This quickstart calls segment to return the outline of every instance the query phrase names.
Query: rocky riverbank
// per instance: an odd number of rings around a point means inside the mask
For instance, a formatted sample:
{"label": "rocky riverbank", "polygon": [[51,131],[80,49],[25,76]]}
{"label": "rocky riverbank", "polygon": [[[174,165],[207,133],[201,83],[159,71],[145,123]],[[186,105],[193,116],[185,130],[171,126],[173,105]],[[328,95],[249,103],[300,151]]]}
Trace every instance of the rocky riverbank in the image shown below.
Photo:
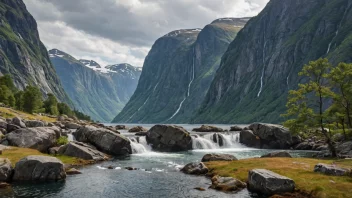
{"label": "rocky riverbank", "polygon": [[[181,171],[186,174],[199,175],[203,175],[209,177],[212,183],[209,187],[214,189],[231,193],[235,193],[245,188],[254,193],[261,196],[288,197],[348,197],[352,192],[351,188],[352,186],[351,180],[352,160],[323,160],[303,158],[293,158],[286,152],[273,152],[259,158],[254,158],[250,159],[238,160],[233,156],[218,154],[208,154],[203,157],[202,162],[194,162],[186,165]],[[203,159],[209,159],[210,156],[217,156],[209,161]]]}

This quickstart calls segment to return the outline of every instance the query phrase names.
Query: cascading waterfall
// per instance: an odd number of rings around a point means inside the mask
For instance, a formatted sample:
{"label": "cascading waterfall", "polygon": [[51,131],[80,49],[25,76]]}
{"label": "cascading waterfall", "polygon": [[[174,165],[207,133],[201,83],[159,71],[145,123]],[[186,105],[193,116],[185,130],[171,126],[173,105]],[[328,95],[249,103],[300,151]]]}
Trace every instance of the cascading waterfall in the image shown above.
{"label": "cascading waterfall", "polygon": [[142,105],[142,106],[137,109],[137,111],[132,114],[132,115],[127,121],[131,120],[135,114],[141,110],[147,103],[149,100],[149,99],[153,93],[154,93],[160,82],[158,82],[154,88],[152,94],[150,94],[146,100]]}
{"label": "cascading waterfall", "polygon": [[197,135],[192,135],[192,148],[195,149],[209,149],[230,148],[241,148],[244,146],[240,144],[239,133],[225,133],[227,134],[219,133],[211,133],[203,136]]}
{"label": "cascading waterfall", "polygon": [[76,140],[74,136],[71,134],[67,134],[68,140],[68,141],[72,142],[70,141],[75,141]]}
{"label": "cascading waterfall", "polygon": [[151,151],[151,149],[149,145],[147,144],[146,137],[133,137],[129,138],[129,139],[131,143],[132,153],[134,154],[147,153],[147,152]]}
{"label": "cascading waterfall", "polygon": [[332,43],[338,35],[339,33],[339,29],[341,28],[343,19],[344,19],[346,15],[348,10],[352,4],[350,4],[350,5],[346,7],[345,11],[341,20],[339,24],[335,33],[335,35],[330,42],[328,46],[328,48],[326,54],[327,55],[330,51],[332,44]]}
{"label": "cascading waterfall", "polygon": [[192,69],[192,75],[190,81],[188,85],[187,94],[188,95],[184,97],[184,98],[179,105],[178,109],[176,111],[169,119],[164,122],[166,122],[170,120],[176,116],[179,112],[181,109],[183,104],[187,98],[188,96],[189,98],[190,93],[190,89],[193,82],[195,78],[195,49],[193,49],[193,57],[192,62],[193,60]]}

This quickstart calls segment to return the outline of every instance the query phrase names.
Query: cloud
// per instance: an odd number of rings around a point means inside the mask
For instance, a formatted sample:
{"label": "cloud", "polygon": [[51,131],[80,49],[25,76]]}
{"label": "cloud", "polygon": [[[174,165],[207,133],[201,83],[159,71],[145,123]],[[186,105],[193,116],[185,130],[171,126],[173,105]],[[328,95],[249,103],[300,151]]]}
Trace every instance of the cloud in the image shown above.
{"label": "cloud", "polygon": [[155,40],[171,31],[178,29],[193,28],[203,27],[218,18],[225,17],[236,17],[253,16],[260,12],[269,0],[98,0],[59,0],[24,0],[28,9],[38,22],[41,39],[48,48],[58,48],[76,57],[80,58],[84,57],[94,59],[97,63],[99,58],[101,64],[109,64],[125,62],[135,65],[142,66],[144,59]]}

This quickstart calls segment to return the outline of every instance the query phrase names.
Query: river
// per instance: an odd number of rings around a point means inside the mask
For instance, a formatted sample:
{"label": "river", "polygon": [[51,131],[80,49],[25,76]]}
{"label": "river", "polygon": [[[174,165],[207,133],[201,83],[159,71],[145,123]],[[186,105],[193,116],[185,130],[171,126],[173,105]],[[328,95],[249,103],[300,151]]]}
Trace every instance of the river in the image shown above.
{"label": "river", "polygon": [[[30,184],[13,184],[12,191],[0,191],[1,197],[42,197],[97,198],[115,197],[118,198],[139,197],[143,198],[156,197],[229,197],[248,198],[259,197],[255,194],[252,194],[245,189],[235,194],[228,194],[216,191],[208,188],[211,183],[210,179],[202,176],[192,176],[181,173],[179,169],[189,162],[199,162],[203,156],[208,153],[221,153],[232,154],[241,159],[259,157],[273,150],[266,150],[249,148],[239,143],[239,132],[233,132],[219,133],[223,141],[221,146],[213,141],[214,133],[197,133],[191,132],[193,140],[193,150],[187,152],[173,153],[165,153],[153,152],[146,142],[145,137],[136,137],[126,131],[120,132],[131,140],[134,154],[124,159],[117,159],[85,167],[80,169],[83,174],[71,176],[67,177],[66,181],[61,182]],[[308,156],[312,153],[305,151],[289,151],[294,157],[303,157]],[[180,125],[189,131],[200,125]],[[224,129],[229,129],[230,125],[216,125]],[[133,167],[139,169],[132,171],[126,170],[125,167]],[[200,191],[193,189],[197,187],[201,187],[206,189],[206,191]],[[141,125],[148,129],[154,125]],[[114,167],[114,169],[107,169],[108,165]]]}

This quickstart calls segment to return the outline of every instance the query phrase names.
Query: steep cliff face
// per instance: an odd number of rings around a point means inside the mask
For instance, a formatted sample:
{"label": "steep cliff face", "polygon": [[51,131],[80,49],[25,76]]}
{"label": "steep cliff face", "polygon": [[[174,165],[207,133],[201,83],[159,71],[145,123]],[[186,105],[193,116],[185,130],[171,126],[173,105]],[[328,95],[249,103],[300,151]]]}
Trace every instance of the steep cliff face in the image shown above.
{"label": "steep cliff face", "polygon": [[199,107],[208,89],[216,71],[219,66],[221,57],[238,32],[248,20],[248,18],[239,19],[227,18],[217,20],[207,26],[203,29],[195,29],[174,31],[164,36],[156,41],[148,55],[145,61],[142,74],[136,91],[124,109],[114,120],[114,122],[147,123],[177,123],[188,122],[197,108]]}
{"label": "steep cliff face", "polygon": [[139,77],[141,73],[140,69],[127,64],[121,64],[109,66],[105,68],[101,67],[97,68],[92,65],[83,64],[81,59],[80,62],[70,55],[57,49],[49,50],[50,58],[63,84],[65,90],[72,100],[76,108],[80,111],[88,115],[90,115],[93,120],[97,120],[103,122],[110,122],[122,109],[128,101],[136,89]]}
{"label": "steep cliff face", "polygon": [[45,46],[41,43],[38,32],[36,22],[27,10],[22,0],[2,0],[0,3],[0,74],[10,74],[14,80],[15,84],[19,89],[24,89],[28,84],[39,86],[44,95],[46,93],[53,93],[60,100],[70,104],[70,100],[65,93],[57,76],[56,72],[49,59]]}
{"label": "steep cliff face", "polygon": [[302,78],[297,76],[304,64],[322,57],[328,57],[333,64],[341,61],[352,62],[352,1],[345,0],[271,0],[263,11],[256,17],[252,18],[238,34],[236,38],[231,44],[223,57],[219,68],[203,104],[197,115],[193,118],[193,122],[202,123],[235,123],[268,122],[274,123],[282,121],[280,114],[284,113],[288,90],[295,88]]}

